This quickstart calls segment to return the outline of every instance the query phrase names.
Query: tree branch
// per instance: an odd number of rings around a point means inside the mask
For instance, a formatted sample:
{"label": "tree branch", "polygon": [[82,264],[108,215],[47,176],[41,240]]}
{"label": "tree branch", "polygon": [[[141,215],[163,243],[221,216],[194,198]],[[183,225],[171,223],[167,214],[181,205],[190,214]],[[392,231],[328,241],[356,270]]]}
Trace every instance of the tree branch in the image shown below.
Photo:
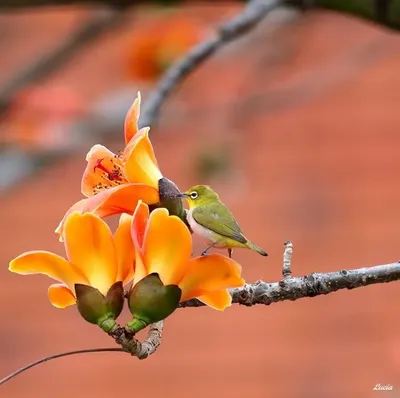
{"label": "tree branch", "polygon": [[163,320],[150,325],[149,328],[148,335],[145,341],[141,342],[134,338],[134,337],[126,328],[119,326],[116,327],[109,332],[109,334],[125,351],[129,352],[132,356],[136,356],[140,359],[145,359],[149,356],[153,354],[161,344],[161,340],[163,329]]}
{"label": "tree branch", "polygon": [[312,2],[312,6],[332,10],[362,18],[396,30],[400,30],[400,0],[351,0],[353,1],[345,0],[309,0]]}
{"label": "tree branch", "polygon": [[155,88],[146,102],[139,122],[141,127],[151,125],[157,120],[162,104],[170,94],[173,88],[205,61],[213,55],[219,49],[252,29],[270,12],[282,4],[282,1],[276,0],[250,0],[242,12],[230,20],[220,26],[216,33],[205,41],[197,45],[182,58],[175,63],[168,69]]}
{"label": "tree branch", "polygon": [[[284,278],[278,282],[268,283],[261,280],[251,284],[246,284],[243,288],[231,289],[232,303],[248,306],[252,306],[258,304],[269,305],[277,302],[290,300],[293,301],[307,297],[314,297],[320,295],[326,295],[344,289],[352,289],[379,283],[385,283],[400,280],[400,262],[350,270],[342,270],[337,272],[325,273],[313,273],[300,277],[291,277],[291,259],[293,247],[291,242],[286,242],[285,246],[283,266],[283,274]],[[205,304],[196,299],[191,299],[180,304],[181,308],[205,306]]]}

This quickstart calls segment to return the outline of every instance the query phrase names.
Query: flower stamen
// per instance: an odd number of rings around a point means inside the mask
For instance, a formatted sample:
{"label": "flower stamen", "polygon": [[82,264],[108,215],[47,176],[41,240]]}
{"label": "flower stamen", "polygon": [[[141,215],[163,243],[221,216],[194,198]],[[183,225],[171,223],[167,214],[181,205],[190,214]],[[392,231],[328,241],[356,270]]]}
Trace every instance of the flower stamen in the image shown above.
{"label": "flower stamen", "polygon": [[110,182],[114,182],[118,184],[118,185],[125,180],[125,179],[121,170],[121,166],[117,165],[112,159],[110,159],[112,164],[113,164],[113,169],[111,170],[102,164],[102,162],[104,159],[105,158],[99,159],[98,159],[95,166],[94,167],[94,172],[98,169],[104,172],[103,177],[104,178],[108,180]]}
{"label": "flower stamen", "polygon": [[103,160],[104,162],[104,158],[100,159],[98,159],[95,166],[94,167],[94,172],[96,172],[96,169],[102,170],[108,177],[112,182],[115,179],[121,179],[120,172],[116,167],[114,164],[115,169],[114,170],[110,170],[101,163]]}

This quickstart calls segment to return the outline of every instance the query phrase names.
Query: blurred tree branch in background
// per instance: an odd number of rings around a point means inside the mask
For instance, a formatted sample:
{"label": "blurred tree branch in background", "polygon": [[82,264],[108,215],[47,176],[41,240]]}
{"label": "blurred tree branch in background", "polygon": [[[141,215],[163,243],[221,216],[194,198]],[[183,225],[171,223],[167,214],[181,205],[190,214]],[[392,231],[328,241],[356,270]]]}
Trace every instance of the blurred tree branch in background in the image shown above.
{"label": "blurred tree branch in background", "polygon": [[86,5],[103,5],[110,6],[118,8],[123,8],[133,6],[140,4],[152,4],[150,3],[159,4],[178,4],[181,2],[174,0],[176,1],[138,0],[0,0],[0,8],[12,10],[16,9],[46,6],[50,5],[53,6]]}
{"label": "blurred tree branch in background", "polygon": [[[334,10],[362,17],[396,29],[400,28],[400,0],[249,0],[245,6],[243,12],[221,26],[216,34],[193,48],[186,56],[171,67],[160,82],[145,105],[140,125],[150,125],[157,117],[163,101],[167,98],[173,87],[220,48],[254,27],[272,10],[281,6],[291,6],[305,10],[317,7]],[[0,0],[0,10],[15,10],[50,5],[55,6],[83,4],[107,6],[79,29],[49,53],[41,56],[31,64],[17,72],[15,76],[0,89],[0,115],[7,111],[15,93],[33,81],[37,81],[44,78],[67,62],[82,46],[96,38],[99,34],[116,25],[124,15],[123,10],[127,7],[152,3],[161,5],[172,4],[178,4],[182,1],[172,0],[168,1],[110,0]]]}
{"label": "blurred tree branch in background", "polygon": [[[395,29],[400,29],[400,0],[280,0],[281,5],[289,5],[306,9],[316,7],[329,9],[361,17]],[[146,4],[173,5],[182,3],[182,1],[176,0],[151,0],[147,1],[143,0],[0,0],[0,9],[7,10],[36,7],[50,5],[54,6],[73,5],[106,5],[118,8],[124,8],[142,4]]]}
{"label": "blurred tree branch in background", "polygon": [[[400,29],[400,0],[310,0],[311,7],[313,6],[341,12],[363,18],[391,28],[396,30]],[[303,3],[308,1],[302,0]]]}
{"label": "blurred tree branch in background", "polygon": [[150,97],[146,102],[140,120],[140,127],[149,126],[157,120],[162,104],[170,94],[173,88],[185,78],[189,74],[216,52],[225,45],[236,39],[251,30],[271,12],[281,4],[281,0],[250,0],[243,11],[230,20],[221,25],[213,35],[207,40],[197,45],[192,49],[180,60],[179,60],[170,67],[152,92]]}
{"label": "blurred tree branch in background", "polygon": [[[249,0],[245,6],[243,12],[221,26],[216,34],[193,48],[186,56],[171,67],[160,82],[145,105],[141,121],[142,126],[150,125],[157,118],[163,101],[167,98],[173,87],[220,48],[254,27],[272,10],[281,6],[292,6],[305,10],[315,7],[326,8],[355,15],[398,29],[400,25],[400,0]],[[56,6],[82,4],[91,5],[95,4],[108,6],[93,17],[55,49],[49,53],[41,56],[31,64],[21,70],[0,89],[0,115],[7,111],[14,95],[21,89],[33,81],[37,81],[44,78],[67,62],[74,55],[77,50],[120,21],[124,14],[123,10],[127,7],[152,3],[157,4],[179,4],[181,1],[159,1],[119,0],[115,1],[109,0],[0,0],[0,10],[14,10],[49,5]]]}
{"label": "blurred tree branch in background", "polygon": [[72,58],[74,54],[84,46],[94,40],[105,31],[119,23],[124,15],[120,11],[109,9],[96,11],[94,15],[73,33],[46,54],[40,54],[37,59],[20,70],[2,87],[0,87],[0,116],[6,112],[11,104],[15,94],[26,86],[33,82],[37,82],[48,77],[51,73],[56,71],[67,63]]}

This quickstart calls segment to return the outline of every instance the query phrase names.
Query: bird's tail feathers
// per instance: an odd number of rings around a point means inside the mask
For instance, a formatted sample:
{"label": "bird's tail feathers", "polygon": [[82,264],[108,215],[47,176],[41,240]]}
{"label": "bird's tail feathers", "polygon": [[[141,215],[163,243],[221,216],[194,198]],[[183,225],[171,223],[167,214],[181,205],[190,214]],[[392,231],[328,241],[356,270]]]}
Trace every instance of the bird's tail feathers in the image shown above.
{"label": "bird's tail feathers", "polygon": [[247,245],[249,249],[256,251],[258,253],[263,256],[268,256],[268,254],[262,249],[258,246],[252,242],[251,241],[247,241]]}

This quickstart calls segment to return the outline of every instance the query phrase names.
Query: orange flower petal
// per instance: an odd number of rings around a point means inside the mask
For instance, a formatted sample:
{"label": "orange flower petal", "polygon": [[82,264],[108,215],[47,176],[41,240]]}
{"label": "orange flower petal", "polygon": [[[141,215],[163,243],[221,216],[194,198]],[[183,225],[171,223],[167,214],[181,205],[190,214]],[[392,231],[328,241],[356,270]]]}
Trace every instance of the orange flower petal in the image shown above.
{"label": "orange flower petal", "polygon": [[54,307],[61,308],[65,308],[72,305],[76,304],[76,299],[71,291],[68,287],[63,284],[54,284],[49,287],[48,292],[48,296],[51,303]]}
{"label": "orange flower petal", "polygon": [[89,198],[104,189],[117,186],[128,182],[123,175],[122,168],[122,160],[118,158],[115,154],[105,147],[101,145],[94,145],[88,153],[86,157],[87,165],[82,178],[81,185],[81,193]]}
{"label": "orange flower petal", "polygon": [[82,272],[63,258],[50,252],[44,251],[30,251],[22,254],[11,261],[9,265],[9,271],[23,275],[38,274],[44,274],[67,285],[71,289],[73,289],[75,283],[80,283],[87,284],[88,282]]}
{"label": "orange flower petal", "polygon": [[142,250],[145,232],[149,217],[149,208],[146,204],[141,201],[139,201],[135,210],[132,221],[131,229],[131,233],[134,244],[138,247],[139,250]]}
{"label": "orange flower petal", "polygon": [[233,260],[220,254],[212,254],[195,258],[190,260],[187,266],[187,272],[179,284],[182,291],[182,296],[181,301],[183,301],[209,293],[224,289],[243,286],[245,282],[241,277],[241,266]]}
{"label": "orange flower petal", "polygon": [[131,227],[131,234],[132,238],[135,248],[135,266],[134,279],[133,284],[137,283],[147,275],[146,268],[143,259],[142,247],[143,245],[144,237],[149,217],[149,209],[147,205],[141,201],[139,201],[137,206],[133,215]]}
{"label": "orange flower petal", "polygon": [[112,234],[107,224],[100,218],[90,213],[81,214],[79,213],[73,213],[67,219],[65,223],[64,230],[65,248],[69,261],[81,270],[89,282],[89,285],[96,288],[105,295],[111,286],[116,281],[117,267],[117,263],[116,256]]}
{"label": "orange flower petal", "polygon": [[129,182],[134,183],[144,183],[158,189],[158,181],[163,177],[160,171],[155,157],[153,148],[148,135],[149,128],[143,128],[133,137],[129,144],[125,149],[123,156],[124,169],[124,173]]}
{"label": "orange flower petal", "polygon": [[145,235],[143,249],[144,261],[148,274],[155,272],[158,273],[160,278],[164,284],[178,284],[182,278],[186,271],[186,266],[190,257],[192,248],[192,241],[190,232],[184,223],[177,216],[169,216],[167,208],[157,208],[150,215]]}
{"label": "orange flower petal", "polygon": [[118,264],[117,272],[116,281],[123,281],[124,285],[130,282],[133,278],[134,271],[135,253],[134,246],[131,235],[131,228],[132,216],[125,213],[120,216],[119,225],[114,235],[114,241],[117,259],[117,266]]}
{"label": "orange flower petal", "polygon": [[116,214],[119,214],[125,212],[131,214],[133,213],[139,200],[149,204],[153,204],[159,201],[158,191],[149,185],[141,184],[125,184],[117,187],[108,189],[96,195],[86,199],[84,199],[76,203],[70,208],[57,228],[56,233],[60,234],[60,240],[62,240],[64,224],[68,215],[75,211],[86,212],[90,212],[102,218]]}
{"label": "orange flower petal", "polygon": [[125,143],[128,144],[130,140],[134,137],[138,130],[138,121],[140,113],[141,97],[140,91],[138,92],[137,97],[128,111],[125,120],[124,127],[125,139]]}
{"label": "orange flower petal", "polygon": [[[82,212],[83,209],[86,205],[86,200],[88,199],[82,199],[71,206],[65,214],[63,218],[55,230],[55,233],[59,235],[59,241],[62,242],[64,241],[63,237],[64,227],[65,221],[70,214],[77,211]],[[102,216],[98,214],[100,217]]]}
{"label": "orange flower petal", "polygon": [[232,298],[228,290],[224,289],[225,290],[221,290],[209,293],[206,294],[198,297],[197,298],[208,306],[216,310],[218,310],[222,311],[228,307],[231,306],[232,300]]}
{"label": "orange flower petal", "polygon": [[135,263],[134,278],[133,285],[134,285],[144,278],[144,277],[148,275],[148,273],[146,269],[146,267],[143,260],[143,256],[141,252],[137,246],[135,246]]}
{"label": "orange flower petal", "polygon": [[83,212],[92,212],[96,213],[100,211],[102,214],[106,213],[109,215],[125,212],[132,214],[140,200],[148,204],[153,204],[159,201],[158,191],[150,186],[145,184],[127,184],[106,190],[92,197],[87,199],[83,208]]}

